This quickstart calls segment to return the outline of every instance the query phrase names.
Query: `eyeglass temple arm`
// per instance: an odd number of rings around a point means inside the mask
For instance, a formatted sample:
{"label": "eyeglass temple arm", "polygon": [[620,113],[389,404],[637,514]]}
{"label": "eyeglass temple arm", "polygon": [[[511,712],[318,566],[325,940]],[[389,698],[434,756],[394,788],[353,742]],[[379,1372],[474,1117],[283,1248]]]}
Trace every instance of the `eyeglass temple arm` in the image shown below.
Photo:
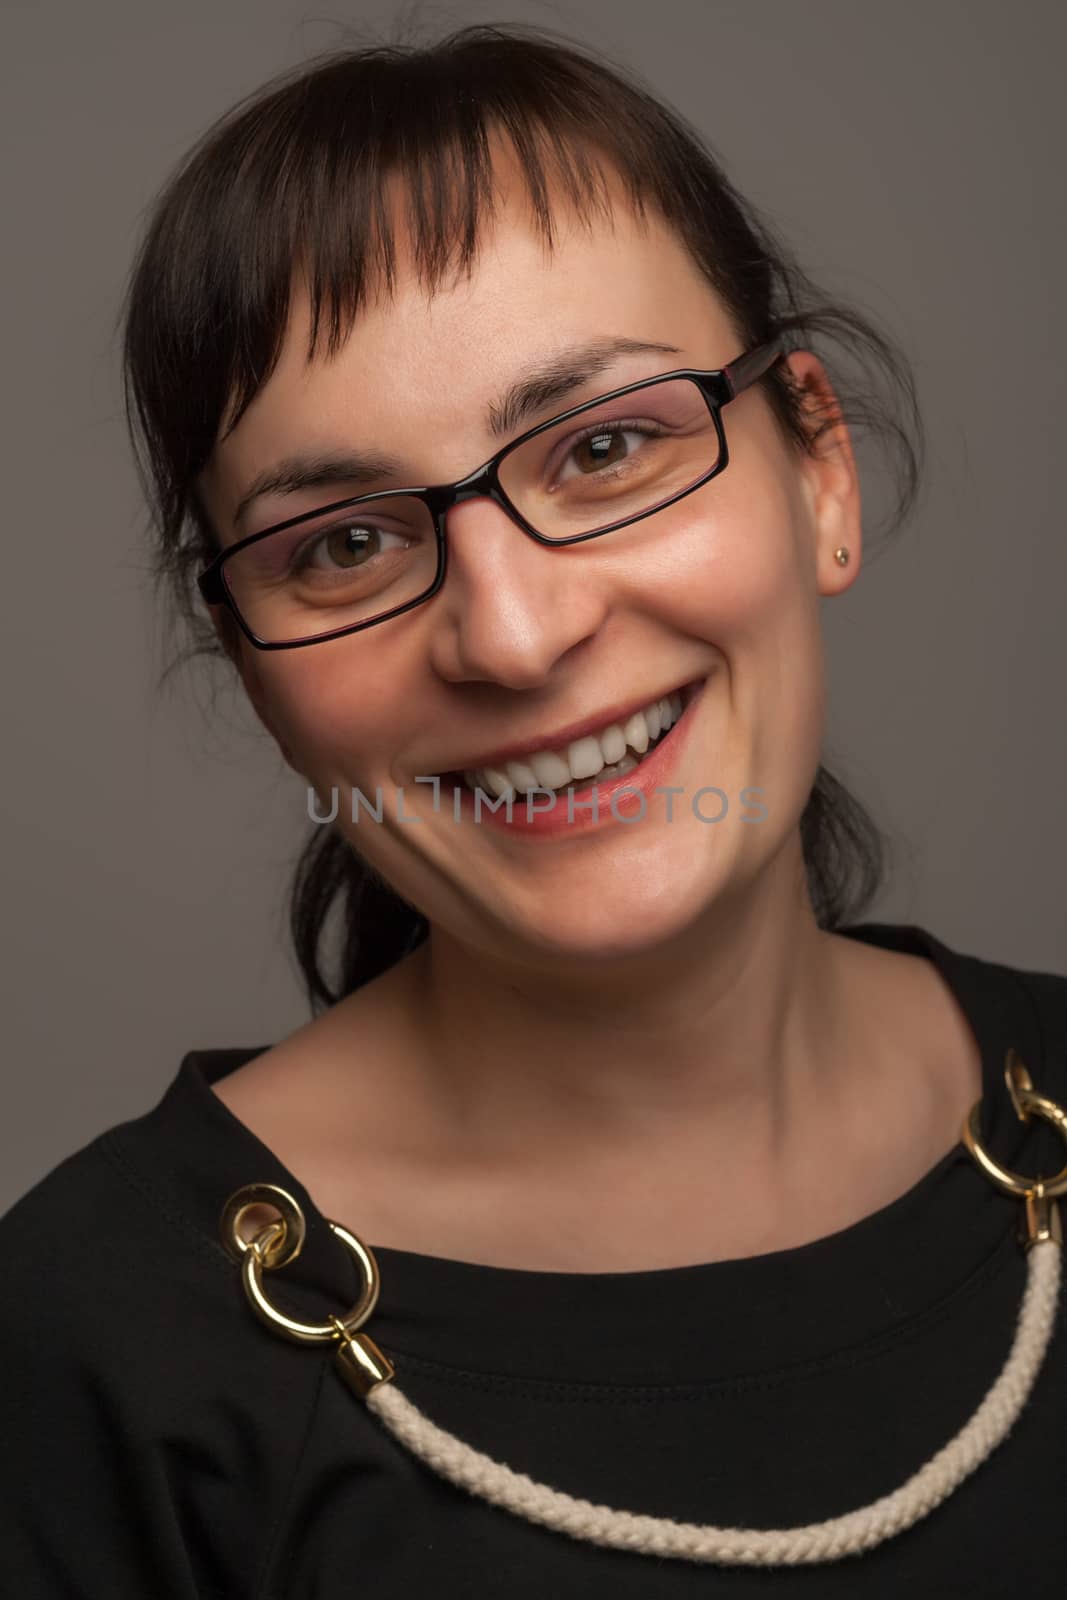
{"label": "eyeglass temple arm", "polygon": [[772,339],[728,364],[723,370],[730,390],[729,398],[733,398],[757,381],[784,352],[781,340]]}

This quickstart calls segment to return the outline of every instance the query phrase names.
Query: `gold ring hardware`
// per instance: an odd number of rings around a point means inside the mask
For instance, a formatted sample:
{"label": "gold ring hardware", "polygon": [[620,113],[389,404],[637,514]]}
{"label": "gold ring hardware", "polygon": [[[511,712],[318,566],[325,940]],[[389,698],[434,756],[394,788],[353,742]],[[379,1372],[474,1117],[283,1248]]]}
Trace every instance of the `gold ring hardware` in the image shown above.
{"label": "gold ring hardware", "polygon": [[[283,1266],[297,1257],[307,1234],[304,1215],[297,1201],[285,1190],[270,1184],[249,1184],[235,1191],[224,1204],[220,1225],[223,1242],[231,1257],[240,1262],[243,1287],[256,1315],[265,1324],[297,1343],[317,1344],[340,1340],[339,1359],[344,1375],[360,1395],[394,1375],[392,1365],[367,1336],[356,1333],[371,1314],[379,1298],[380,1278],[374,1254],[358,1237],[338,1223],[326,1219],[333,1234],[345,1244],[358,1261],[363,1278],[363,1289],[357,1302],[344,1317],[333,1315],[324,1323],[304,1323],[287,1316],[273,1305],[263,1289],[263,1272]],[[237,1230],[242,1216],[251,1206],[267,1204],[278,1210],[281,1217],[265,1226],[251,1240],[245,1241]]]}
{"label": "gold ring hardware", "polygon": [[[979,1166],[1002,1191],[1022,1197],[1026,1203],[1024,1241],[1028,1247],[1040,1239],[1052,1239],[1062,1244],[1062,1228],[1056,1199],[1067,1193],[1067,1164],[1053,1177],[1030,1177],[1016,1173],[997,1162],[982,1146],[980,1140],[980,1121],[981,1099],[972,1108],[962,1130],[962,1140]],[[1009,1048],[1006,1055],[1004,1076],[1013,1107],[1020,1120],[1028,1122],[1033,1115],[1041,1117],[1056,1126],[1067,1144],[1067,1110],[1035,1091],[1027,1068],[1015,1048]]]}
{"label": "gold ring hardware", "polygon": [[[254,1244],[259,1246],[265,1266],[273,1270],[288,1264],[298,1256],[304,1244],[306,1231],[303,1213],[294,1198],[278,1186],[266,1183],[253,1183],[238,1189],[227,1201],[222,1213],[220,1224],[222,1243],[233,1260],[241,1261]],[[262,1229],[253,1240],[247,1240],[240,1234],[240,1224],[246,1212],[256,1205],[268,1205],[281,1213],[281,1231],[276,1222],[269,1225],[270,1242],[266,1244],[266,1234]]]}

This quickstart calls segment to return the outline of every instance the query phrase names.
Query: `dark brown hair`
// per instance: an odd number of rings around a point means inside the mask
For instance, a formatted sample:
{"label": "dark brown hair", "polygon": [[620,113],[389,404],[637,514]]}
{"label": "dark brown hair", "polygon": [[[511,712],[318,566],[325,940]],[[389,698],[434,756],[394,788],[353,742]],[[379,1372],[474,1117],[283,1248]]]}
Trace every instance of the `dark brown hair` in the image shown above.
{"label": "dark brown hair", "polygon": [[[492,198],[488,135],[501,131],[513,144],[546,245],[554,239],[546,179],[553,174],[580,215],[606,206],[602,167],[619,173],[639,217],[649,203],[677,230],[724,306],[743,349],[779,333],[789,349],[813,349],[827,364],[841,409],[813,414],[779,362],[761,382],[779,428],[798,449],[811,450],[839,417],[886,449],[896,490],[886,532],[899,526],[916,501],[924,438],[910,372],[900,351],[867,315],[823,295],[756,209],[737,193],[701,135],[626,68],[543,26],[476,24],[424,45],[398,39],[333,50],[271,80],[209,127],[160,191],[132,268],[123,312],[126,412],[154,532],[154,573],[189,641],[163,676],[194,656],[226,653],[195,592],[195,573],[220,547],[195,487],[219,436],[233,428],[275,367],[286,332],[293,269],[302,265],[312,300],[311,360],[325,325],[330,355],[343,343],[377,273],[395,284],[395,251],[382,181],[397,173],[411,207],[408,220],[417,272],[432,292],[453,264],[466,270],[476,256],[481,220]],[[335,828],[316,824],[299,858],[288,901],[292,939],[313,1012],[381,973],[426,935],[426,920],[391,889]],[[816,920],[823,929],[855,921],[882,884],[889,843],[860,802],[821,764],[799,824],[804,863]],[[335,909],[342,920],[333,982],[322,967],[328,920]],[[849,382],[825,346],[832,343],[858,365],[857,381]]]}

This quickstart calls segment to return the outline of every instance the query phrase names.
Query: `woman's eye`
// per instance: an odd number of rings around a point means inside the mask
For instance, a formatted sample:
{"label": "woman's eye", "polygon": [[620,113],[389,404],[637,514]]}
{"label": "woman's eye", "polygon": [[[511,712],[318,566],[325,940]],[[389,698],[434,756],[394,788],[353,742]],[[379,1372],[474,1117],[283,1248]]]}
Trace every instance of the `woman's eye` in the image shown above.
{"label": "woman's eye", "polygon": [[571,444],[564,459],[564,467],[573,460],[577,472],[569,474],[564,470],[560,475],[564,480],[569,476],[591,476],[625,463],[636,451],[625,442],[628,438],[658,437],[660,430],[652,426],[625,425],[616,423],[599,425]]}
{"label": "woman's eye", "polygon": [[300,570],[310,568],[327,571],[351,570],[364,565],[375,556],[406,543],[403,536],[369,523],[341,523],[316,534],[295,553],[294,566]]}

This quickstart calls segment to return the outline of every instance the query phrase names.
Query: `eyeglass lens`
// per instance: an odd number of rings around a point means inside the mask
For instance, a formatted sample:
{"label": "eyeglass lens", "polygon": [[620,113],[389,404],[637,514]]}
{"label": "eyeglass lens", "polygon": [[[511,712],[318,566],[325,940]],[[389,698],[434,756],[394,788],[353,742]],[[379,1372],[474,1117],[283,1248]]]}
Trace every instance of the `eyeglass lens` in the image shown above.
{"label": "eyeglass lens", "polygon": [[[685,492],[717,467],[721,448],[713,414],[700,388],[691,379],[672,379],[589,407],[523,441],[500,464],[500,485],[519,513],[547,540],[565,540],[635,519]],[[428,593],[437,575],[438,551],[432,514],[420,499],[405,494],[392,494],[320,519],[311,518],[250,544],[223,564],[223,578],[248,628],[266,643],[303,641],[391,613]]]}

